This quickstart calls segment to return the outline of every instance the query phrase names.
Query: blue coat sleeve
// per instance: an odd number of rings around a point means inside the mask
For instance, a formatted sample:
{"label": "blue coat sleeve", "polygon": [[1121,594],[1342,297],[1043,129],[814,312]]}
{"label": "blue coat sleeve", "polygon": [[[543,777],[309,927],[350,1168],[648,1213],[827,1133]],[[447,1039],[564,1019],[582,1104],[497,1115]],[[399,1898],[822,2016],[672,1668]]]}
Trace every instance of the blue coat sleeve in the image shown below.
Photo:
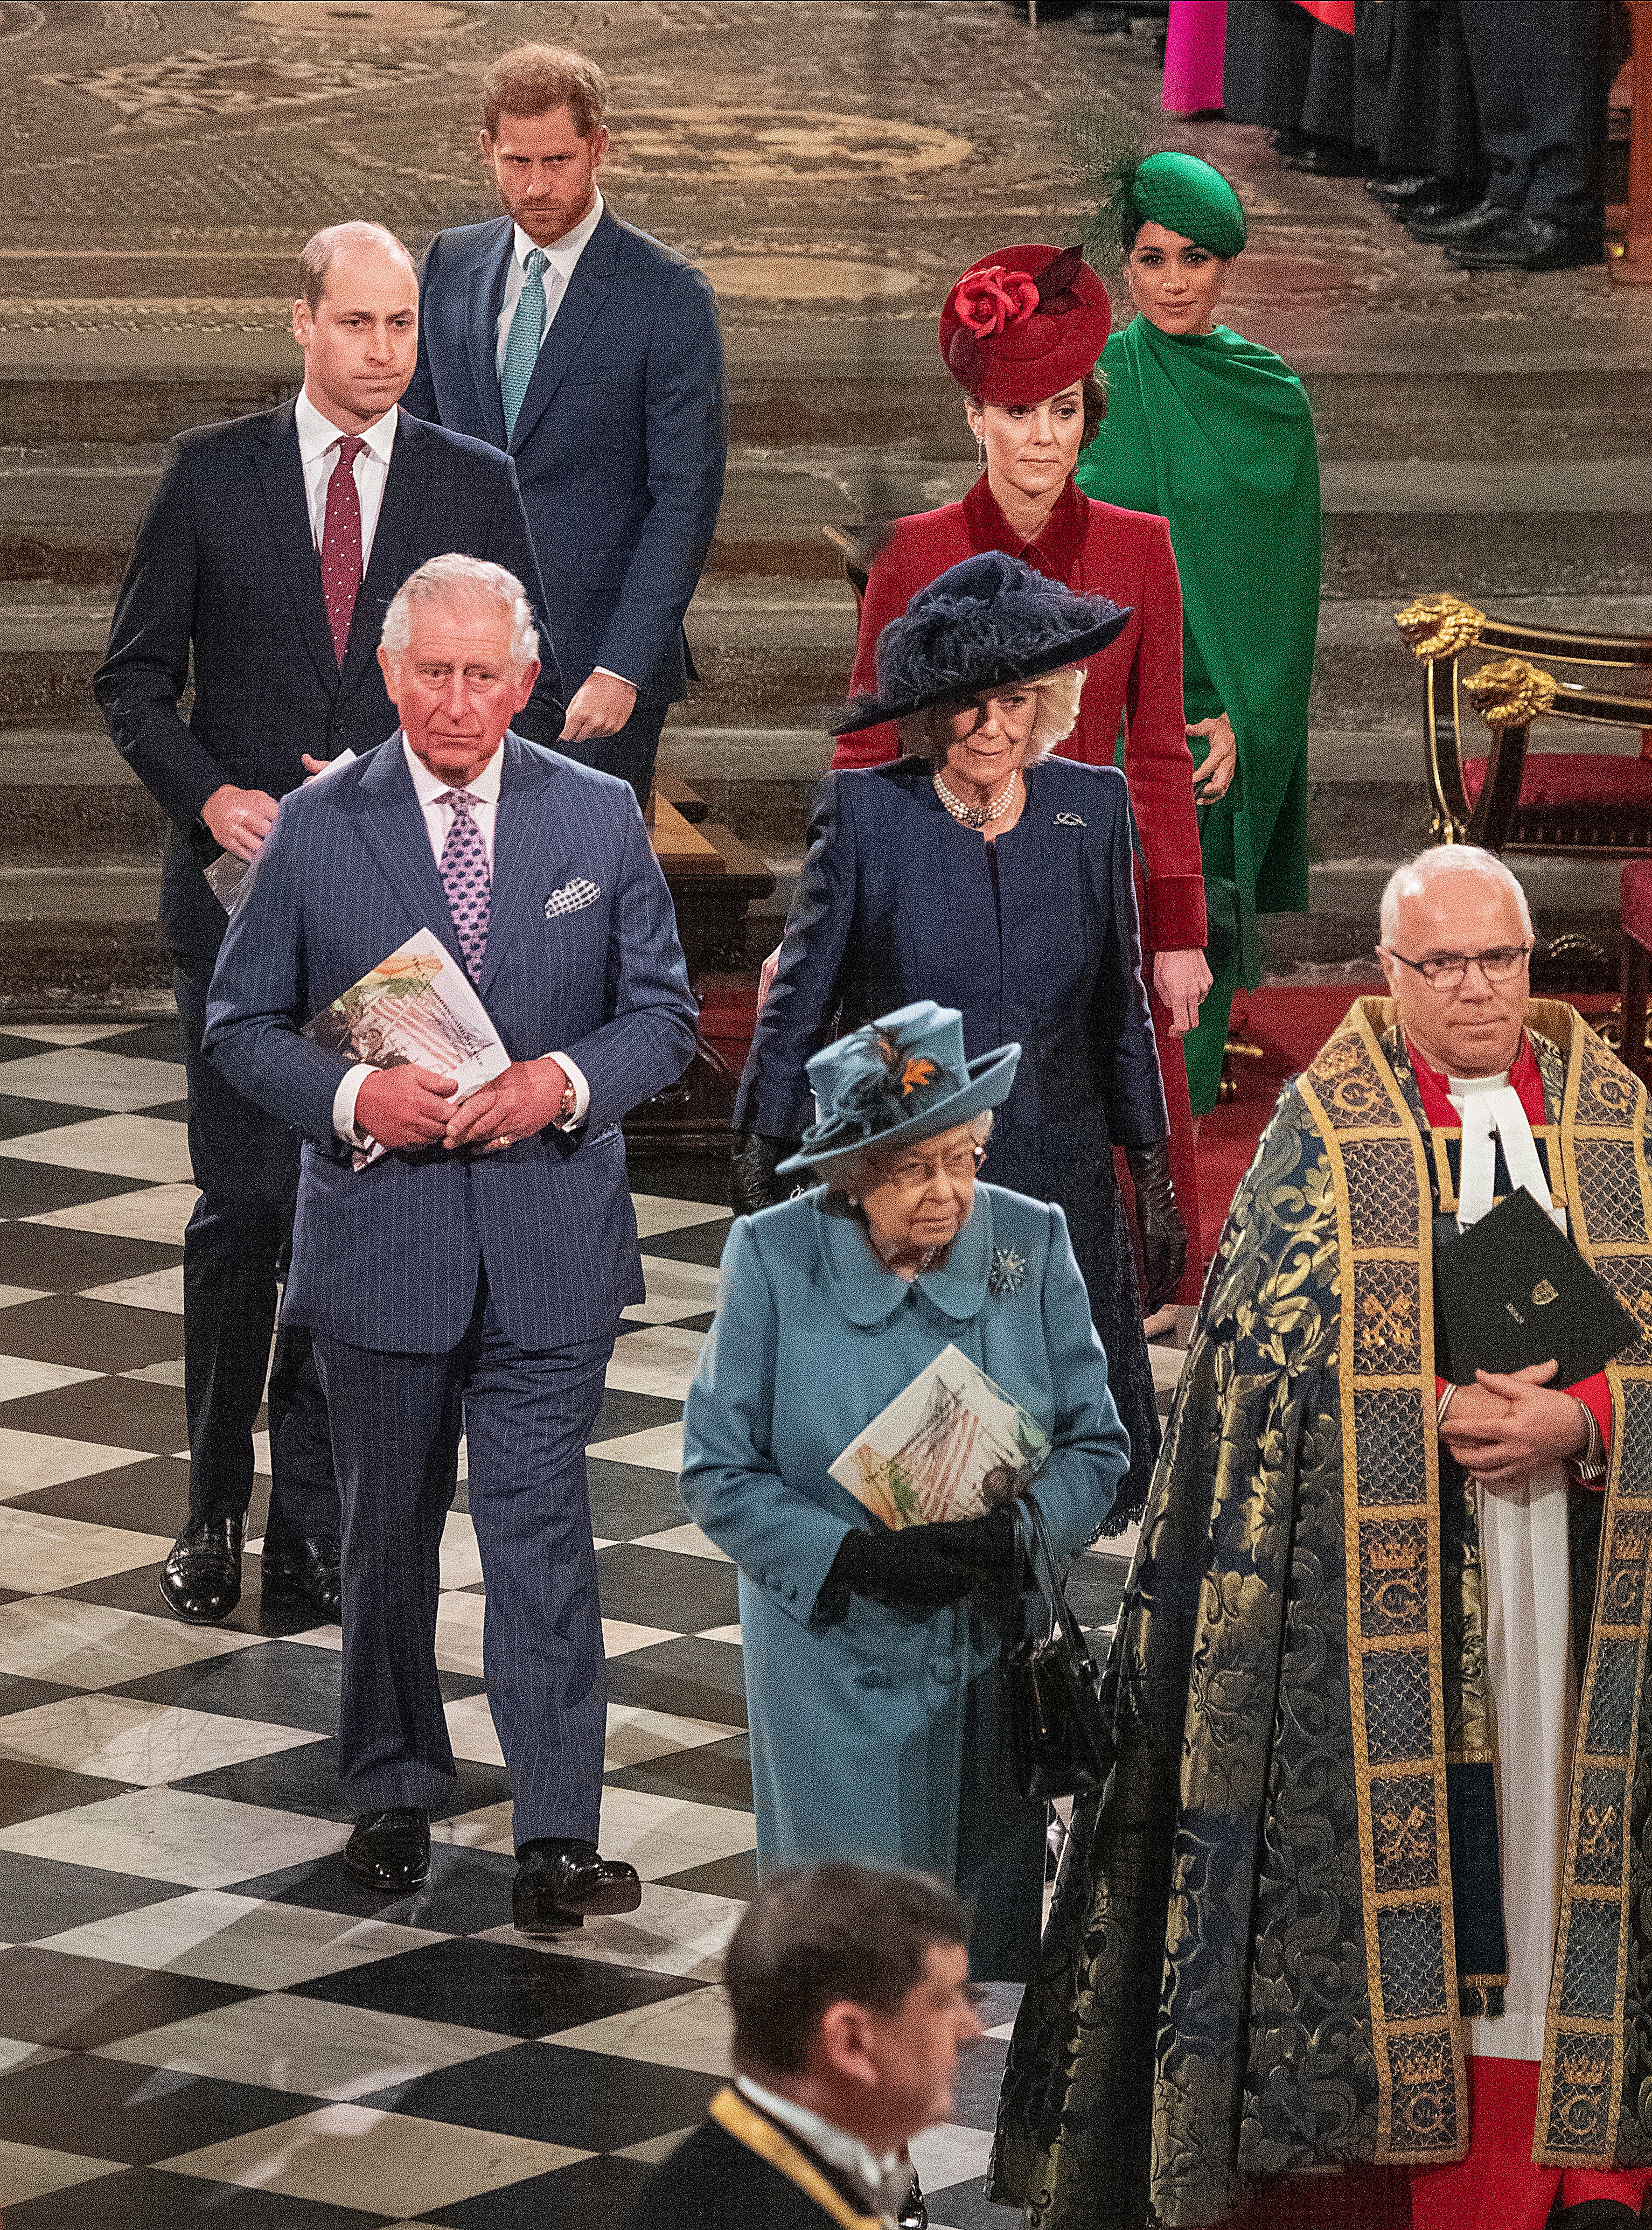
{"label": "blue coat sleeve", "polygon": [[786,1482],[776,1466],[771,1446],[779,1317],[778,1301],[748,1218],[734,1223],[724,1254],[719,1312],[684,1409],[685,1458],[680,1488],[689,1511],[710,1539],[788,1614],[807,1625],[849,1524]]}
{"label": "blue coat sleeve", "polygon": [[1095,1538],[1113,1505],[1129,1463],[1130,1442],[1108,1386],[1107,1357],[1092,1320],[1088,1295],[1072,1251],[1065,1216],[1059,1205],[1047,1208],[1052,1228],[1044,1266],[1041,1300],[1043,1331],[1057,1406],[1051,1452],[1035,1485],[1054,1552],[1062,1556],[1073,1556]]}
{"label": "blue coat sleeve", "polygon": [[827,1041],[838,1013],[840,982],[855,914],[857,877],[855,815],[844,777],[829,773],[816,789],[803,868],[787,920],[776,977],[760,1010],[734,1108],[735,1129],[780,1138],[798,1138],[813,1119],[813,1101],[806,1077],[806,1062]]}
{"label": "blue coat sleeve", "polygon": [[713,293],[703,273],[681,266],[654,321],[646,368],[645,426],[649,507],[609,624],[592,662],[643,688],[667,655],[699,582],[720,509],[726,461],[726,410],[722,347]]}
{"label": "blue coat sleeve", "polygon": [[294,807],[308,802],[302,790],[281,804],[276,823],[260,852],[252,887],[231,916],[208,992],[205,1055],[231,1085],[245,1097],[315,1141],[332,1141],[333,1098],[350,1062],[301,1034],[312,1011],[305,963],[304,898],[314,875],[306,864],[307,844]]}
{"label": "blue coat sleeve", "polygon": [[694,1055],[697,1013],[677,932],[674,906],[634,796],[628,789],[611,784],[627,815],[619,885],[610,910],[603,1023],[564,1049],[585,1074],[591,1093],[587,1121],[593,1131],[621,1119],[630,1109],[675,1081]]}
{"label": "blue coat sleeve", "polygon": [[1100,1080],[1109,1138],[1122,1147],[1158,1144],[1169,1137],[1169,1124],[1153,1024],[1141,972],[1141,947],[1135,899],[1128,796],[1120,783],[1120,809],[1114,818],[1106,876],[1111,893],[1107,927],[1096,974],[1091,1022],[1094,1073]]}

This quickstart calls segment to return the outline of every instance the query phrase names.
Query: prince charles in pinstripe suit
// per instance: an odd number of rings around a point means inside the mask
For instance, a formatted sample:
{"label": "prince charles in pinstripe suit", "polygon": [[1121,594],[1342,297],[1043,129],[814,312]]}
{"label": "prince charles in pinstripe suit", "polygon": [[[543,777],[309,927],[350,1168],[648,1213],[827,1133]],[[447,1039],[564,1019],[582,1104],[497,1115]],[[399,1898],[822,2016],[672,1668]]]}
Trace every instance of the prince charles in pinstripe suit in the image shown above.
{"label": "prince charles in pinstripe suit", "polygon": [[[362,760],[287,796],[224,943],[209,998],[206,1052],[237,1090],[300,1130],[305,1141],[286,1317],[312,1328],[326,1389],[343,1506],[343,1685],[339,1743],[340,1782],[357,1824],[345,1858],[358,1877],[390,1892],[415,1886],[429,1871],[429,1821],[455,1782],[434,1649],[441,1531],[455,1492],[458,1438],[468,1435],[469,1505],[488,1589],[484,1662],[491,1708],[512,1781],[519,1869],[513,1906],[519,1928],[544,1934],[638,1903],[635,1873],[597,1853],[604,1720],[603,1660],[584,1457],[622,1308],[644,1293],[618,1123],[628,1109],[674,1081],[692,1055],[694,1017],[670,899],[630,788],[510,732],[538,673],[532,617],[520,585],[500,568],[458,556],[432,559],[404,583],[387,616],[380,656],[402,731]],[[301,1034],[306,1021],[423,927],[466,969],[513,1060],[507,1072],[462,1103],[434,1069],[357,1067]],[[358,1171],[352,1150],[374,1142],[387,1154]]]}

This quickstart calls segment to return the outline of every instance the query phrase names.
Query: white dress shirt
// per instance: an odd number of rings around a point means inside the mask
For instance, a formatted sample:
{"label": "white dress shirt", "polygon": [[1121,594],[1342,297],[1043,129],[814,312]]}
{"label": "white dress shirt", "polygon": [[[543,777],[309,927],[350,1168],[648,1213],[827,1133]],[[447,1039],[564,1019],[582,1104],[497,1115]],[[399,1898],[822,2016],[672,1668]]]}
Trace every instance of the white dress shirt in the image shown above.
{"label": "white dress shirt", "polygon": [[[438,865],[457,809],[442,801],[449,790],[461,788],[472,798],[471,818],[481,837],[492,878],[495,828],[502,775],[503,744],[468,784],[450,784],[425,767],[402,737],[401,744],[423,814],[433,855]],[[335,1093],[332,1119],[336,1135],[354,1145],[371,1144],[371,1138],[358,1130],[355,1118],[356,1101],[364,1080],[376,1072],[372,1064],[358,1064],[346,1072]],[[574,1092],[574,1110],[561,1128],[574,1129],[584,1121],[590,1105],[590,1084],[578,1066],[561,1052],[543,1057],[557,1060]]]}
{"label": "white dress shirt", "polygon": [[[319,551],[323,539],[328,486],[338,461],[338,445],[346,432],[332,422],[301,390],[295,402],[295,422],[313,538]],[[380,419],[358,436],[365,445],[352,461],[360,510],[363,575],[366,572],[381,506],[399,411],[394,404]]]}
{"label": "white dress shirt", "polygon": [[798,2104],[767,2089],[744,2074],[735,2078],[735,2088],[762,2112],[800,2138],[831,2167],[852,2176],[887,2219],[909,2192],[913,2174],[912,2162],[900,2153],[876,2156],[863,2141]]}
{"label": "white dress shirt", "polygon": [[[540,338],[540,346],[552,325],[580,257],[602,219],[605,206],[599,190],[586,217],[556,242],[540,250],[548,260],[542,275],[546,303],[545,322]],[[526,259],[540,246],[516,224],[496,332],[496,371],[501,377],[510,326],[526,283]],[[635,688],[629,678],[598,664],[591,671],[622,680]]]}
{"label": "white dress shirt", "polygon": [[540,345],[552,325],[580,257],[601,221],[605,205],[598,191],[590,213],[561,238],[541,248],[519,224],[513,228],[513,249],[507,272],[501,309],[496,328],[496,372],[501,375],[510,326],[525,286],[526,258],[538,248],[547,259],[542,276],[547,310]]}

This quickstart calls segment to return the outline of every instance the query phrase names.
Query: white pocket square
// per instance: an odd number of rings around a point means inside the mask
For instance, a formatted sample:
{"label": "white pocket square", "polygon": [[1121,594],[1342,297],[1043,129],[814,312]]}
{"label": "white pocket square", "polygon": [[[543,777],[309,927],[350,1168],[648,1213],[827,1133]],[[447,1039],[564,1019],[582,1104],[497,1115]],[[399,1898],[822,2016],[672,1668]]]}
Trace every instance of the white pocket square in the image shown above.
{"label": "white pocket square", "polygon": [[580,910],[596,902],[602,895],[600,886],[586,878],[574,878],[555,891],[546,899],[544,910],[545,918],[551,919]]}

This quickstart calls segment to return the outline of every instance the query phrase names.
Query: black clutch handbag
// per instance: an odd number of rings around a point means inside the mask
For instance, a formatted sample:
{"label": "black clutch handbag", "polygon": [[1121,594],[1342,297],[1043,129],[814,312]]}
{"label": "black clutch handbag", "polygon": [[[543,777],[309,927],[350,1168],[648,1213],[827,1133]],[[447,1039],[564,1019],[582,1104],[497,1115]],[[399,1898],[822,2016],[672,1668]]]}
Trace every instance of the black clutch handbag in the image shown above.
{"label": "black clutch handbag", "polygon": [[[1113,1743],[1100,1696],[1098,1670],[1081,1627],[1068,1604],[1035,1493],[1029,1491],[1016,1501],[1016,1544],[1013,1571],[1019,1631],[1003,1650],[1004,1697],[1012,1775],[1021,1795],[1033,1801],[1085,1795],[1102,1787],[1113,1762]],[[1036,1591],[1039,1608],[1032,1609],[1027,1598]]]}

